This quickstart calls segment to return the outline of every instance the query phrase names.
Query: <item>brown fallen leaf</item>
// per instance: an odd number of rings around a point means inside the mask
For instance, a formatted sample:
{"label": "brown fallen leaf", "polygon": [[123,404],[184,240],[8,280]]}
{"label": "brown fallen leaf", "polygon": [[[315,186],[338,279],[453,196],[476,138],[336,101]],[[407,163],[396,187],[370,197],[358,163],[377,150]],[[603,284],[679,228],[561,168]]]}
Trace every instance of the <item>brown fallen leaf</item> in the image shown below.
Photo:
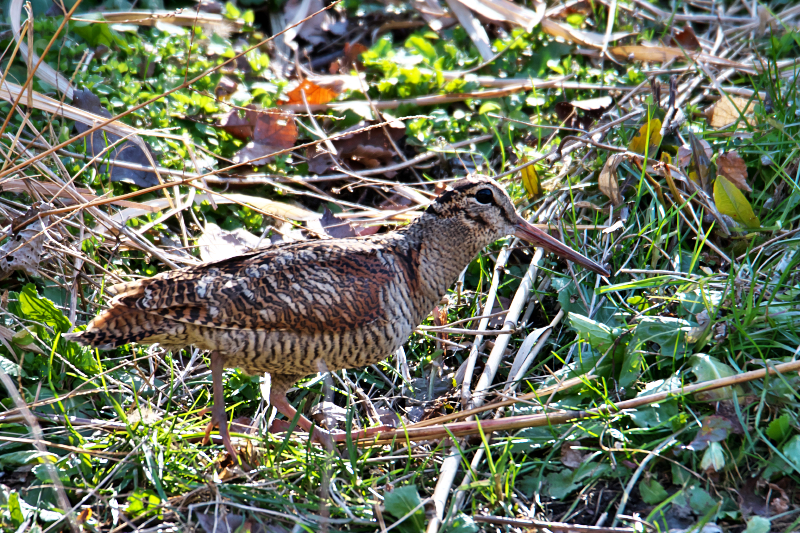
{"label": "brown fallen leaf", "polygon": [[[341,162],[346,163],[354,163],[363,168],[374,168],[390,163],[396,154],[383,129],[379,128],[366,131],[357,131],[370,124],[364,121],[350,128],[355,133],[340,137],[332,141]],[[329,170],[333,163],[329,154],[321,151],[308,149],[307,153],[309,173],[321,174]],[[399,141],[405,134],[405,126],[401,123],[395,122],[388,124],[385,130],[394,142]]]}
{"label": "brown fallen leaf", "polygon": [[249,140],[253,134],[259,109],[256,105],[250,104],[244,109],[233,109],[221,117],[217,126],[233,136],[241,140]]}
{"label": "brown fallen leaf", "polygon": [[588,453],[580,451],[579,449],[582,445],[580,441],[569,441],[563,443],[561,447],[561,463],[571,469],[578,468],[586,457]]}
{"label": "brown fallen leaf", "polygon": [[745,162],[737,152],[732,151],[724,153],[718,157],[717,161],[718,173],[726,178],[738,188],[744,191],[753,192],[747,181],[747,170]]}
{"label": "brown fallen leaf", "polygon": [[321,105],[326,104],[335,99],[338,94],[333,88],[320,86],[313,82],[305,79],[301,84],[285,95],[288,99],[287,104],[291,105],[295,104],[304,105],[303,94],[305,94],[305,100],[310,105]]}
{"label": "brown fallen leaf", "polygon": [[234,161],[238,163],[247,162],[256,165],[262,165],[271,162],[273,153],[290,148],[294,145],[298,135],[296,123],[291,115],[281,113],[274,109],[270,109],[256,114],[256,119],[252,136],[252,142],[249,143],[234,156]]}
{"label": "brown fallen leaf", "polygon": [[609,156],[600,174],[598,182],[600,191],[607,196],[608,196],[614,206],[616,207],[622,204],[623,200],[620,193],[616,170],[619,165],[625,158],[625,154],[617,153]]}
{"label": "brown fallen leaf", "polygon": [[710,126],[714,128],[724,128],[739,121],[739,127],[744,127],[745,121],[753,125],[752,118],[746,117],[754,112],[755,108],[755,101],[750,101],[745,98],[731,96],[727,97],[723,97],[707,110],[706,113]]}
{"label": "brown fallen leaf", "polygon": [[[685,168],[692,162],[692,150],[691,146],[684,145],[679,147],[677,159],[678,159],[677,164],[680,168]],[[706,140],[698,139],[699,144],[702,148],[705,155],[709,160],[713,155],[713,151],[710,145]]]}
{"label": "brown fallen leaf", "polygon": [[702,49],[700,43],[693,29],[688,25],[682,28],[675,28],[671,36],[667,37],[666,44],[667,46],[676,47],[694,51]]}
{"label": "brown fallen leaf", "polygon": [[369,50],[364,44],[356,43],[350,44],[349,42],[344,44],[344,56],[332,62],[329,68],[329,73],[334,74],[338,73],[347,74],[353,68],[359,70],[363,70],[364,66],[360,59],[361,54]]}

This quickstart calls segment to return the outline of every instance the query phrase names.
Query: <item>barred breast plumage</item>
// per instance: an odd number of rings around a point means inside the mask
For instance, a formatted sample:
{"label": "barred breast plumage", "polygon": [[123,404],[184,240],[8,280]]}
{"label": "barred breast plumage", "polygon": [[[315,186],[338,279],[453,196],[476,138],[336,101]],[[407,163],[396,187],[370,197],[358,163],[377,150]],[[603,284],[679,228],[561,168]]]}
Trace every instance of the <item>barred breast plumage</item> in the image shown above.
{"label": "barred breast plumage", "polygon": [[[511,233],[557,253],[603,275],[609,275],[605,269],[528,224],[515,211],[510,199],[497,182],[480,176],[459,181],[437,199],[417,221],[396,231],[368,237],[292,243],[213,263],[160,274],[154,278],[113,286],[111,307],[93,320],[84,331],[69,335],[72,339],[85,344],[112,347],[131,342],[159,343],[171,349],[191,345],[211,351],[214,397],[214,417],[229,453],[236,455],[227,432],[221,381],[223,367],[240,367],[248,373],[270,372],[272,379],[271,404],[291,419],[296,413],[285,397],[286,390],[300,377],[316,372],[362,366],[382,360],[397,349],[438,302],[463,268],[489,243]],[[308,431],[312,424],[302,416],[299,424]]]}

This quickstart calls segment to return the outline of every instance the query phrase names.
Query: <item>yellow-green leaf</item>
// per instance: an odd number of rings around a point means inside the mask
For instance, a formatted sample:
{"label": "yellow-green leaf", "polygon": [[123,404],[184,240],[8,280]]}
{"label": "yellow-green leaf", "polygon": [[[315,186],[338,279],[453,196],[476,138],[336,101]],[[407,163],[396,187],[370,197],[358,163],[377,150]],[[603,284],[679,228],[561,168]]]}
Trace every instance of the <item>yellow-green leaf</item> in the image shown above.
{"label": "yellow-green leaf", "polygon": [[756,228],[760,226],[760,220],[755,214],[750,203],[744,195],[736,186],[723,176],[718,176],[714,184],[714,200],[718,210],[721,214],[729,216],[746,228]]}
{"label": "yellow-green leaf", "polygon": [[[537,174],[533,165],[531,165],[521,169],[520,171],[522,180],[528,199],[534,199],[539,193],[539,179]],[[523,157],[522,162],[527,164],[527,159]]]}
{"label": "yellow-green leaf", "polygon": [[644,154],[649,145],[648,155],[652,155],[655,148],[659,146],[662,138],[660,132],[662,124],[660,119],[654,118],[643,125],[632,140],[629,146],[629,151]]}

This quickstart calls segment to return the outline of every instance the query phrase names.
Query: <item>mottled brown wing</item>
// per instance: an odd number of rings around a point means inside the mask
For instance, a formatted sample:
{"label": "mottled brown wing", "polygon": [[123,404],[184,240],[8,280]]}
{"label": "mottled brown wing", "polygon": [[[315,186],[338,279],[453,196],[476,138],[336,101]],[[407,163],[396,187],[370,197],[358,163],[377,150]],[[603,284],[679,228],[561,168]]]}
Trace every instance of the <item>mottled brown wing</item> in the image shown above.
{"label": "mottled brown wing", "polygon": [[254,253],[214,263],[167,273],[132,288],[124,286],[118,301],[125,306],[134,307],[177,321],[210,327],[228,329],[320,331],[324,329],[353,329],[385,316],[379,292],[399,275],[383,258],[380,247],[371,242],[350,239],[342,241],[308,242]]}

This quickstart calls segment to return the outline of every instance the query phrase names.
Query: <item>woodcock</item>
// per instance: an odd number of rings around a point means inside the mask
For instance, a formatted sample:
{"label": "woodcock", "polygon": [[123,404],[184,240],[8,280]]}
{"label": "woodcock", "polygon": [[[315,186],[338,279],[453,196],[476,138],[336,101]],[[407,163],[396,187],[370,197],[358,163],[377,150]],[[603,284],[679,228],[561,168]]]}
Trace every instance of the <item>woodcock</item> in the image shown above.
{"label": "woodcock", "polygon": [[[133,342],[158,343],[171,350],[191,345],[210,351],[214,404],[207,434],[216,423],[226,449],[235,457],[225,414],[222,378],[224,367],[239,367],[249,374],[271,373],[271,404],[291,420],[297,412],[286,399],[286,392],[299,378],[318,372],[365,366],[386,358],[404,343],[415,328],[434,308],[470,261],[488,244],[511,234],[607,277],[609,271],[526,222],[515,210],[512,201],[496,181],[482,176],[456,181],[412,224],[387,233],[363,237],[290,243],[212,263],[187,268],[112,287],[112,305],[92,321],[85,331],[68,335],[81,344],[110,348]],[[312,422],[301,416],[298,425],[310,432]],[[331,436],[320,431],[315,437],[330,443]],[[343,441],[343,434],[336,434],[332,440]]]}

